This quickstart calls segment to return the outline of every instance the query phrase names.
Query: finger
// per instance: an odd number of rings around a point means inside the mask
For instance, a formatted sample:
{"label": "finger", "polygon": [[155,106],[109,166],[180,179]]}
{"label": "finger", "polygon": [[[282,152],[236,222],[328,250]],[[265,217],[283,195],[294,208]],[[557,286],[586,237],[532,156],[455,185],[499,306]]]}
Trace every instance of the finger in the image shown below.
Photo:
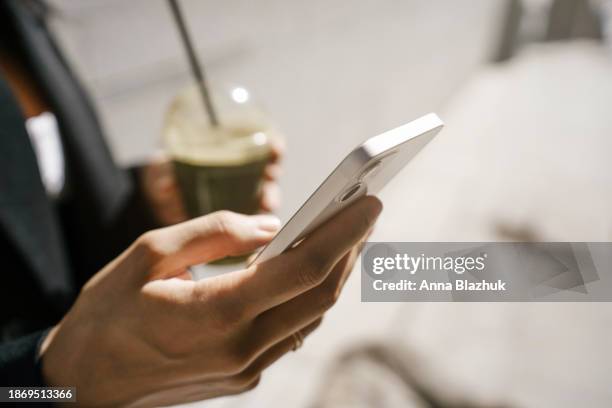
{"label": "finger", "polygon": [[175,179],[173,175],[165,173],[157,176],[148,175],[145,182],[146,186],[152,194],[157,195],[169,194],[174,192],[178,193],[178,187]]}
{"label": "finger", "polygon": [[157,178],[151,187],[151,191],[155,196],[157,200],[161,202],[170,201],[179,201],[180,193],[180,189],[175,179],[170,176]]}
{"label": "finger", "polygon": [[352,271],[354,270],[354,266],[363,248],[364,244],[369,238],[373,229],[370,229],[363,238],[360,243],[355,246],[347,256],[346,263],[347,273],[345,273],[340,286],[343,288]]}
{"label": "finger", "polygon": [[[258,383],[262,372],[288,352],[292,350],[294,346],[293,337],[288,337],[272,347],[252,362],[243,372],[231,377],[221,377],[213,379],[207,377],[198,380],[185,383],[178,387],[174,386],[170,387],[166,390],[158,390],[151,400],[141,400],[142,406],[161,405],[170,405],[179,402],[185,403],[191,401],[197,401],[217,396],[238,394],[254,388]],[[300,332],[304,339],[308,337],[321,324],[322,318],[301,329]],[[180,395],[180,399],[177,399],[177,395]],[[204,385],[201,381],[205,381]]]}
{"label": "finger", "polygon": [[340,260],[328,277],[322,284],[292,299],[263,313],[256,318],[252,327],[250,336],[250,353],[256,355],[287,336],[321,317],[338,300],[343,284],[353,268],[352,250]]}
{"label": "finger", "polygon": [[[244,305],[249,308],[248,313],[258,314],[270,308],[280,304],[318,285],[325,280],[335,264],[354,246],[358,243],[372,226],[382,209],[380,201],[373,197],[363,197],[342,211],[316,230],[294,249],[260,264],[255,265],[243,271],[238,272],[232,277],[233,287],[229,294],[229,301]],[[202,281],[201,285],[206,285],[206,281]]]}
{"label": "finger", "polygon": [[188,219],[186,211],[181,200],[176,196],[169,198],[159,198],[159,201],[152,203],[151,207],[153,211],[162,225],[170,225],[185,221]]}
{"label": "finger", "polygon": [[144,173],[145,177],[149,179],[155,179],[159,177],[163,177],[169,175],[173,175],[174,171],[173,164],[167,155],[163,153],[157,153],[151,156],[145,165],[140,168]]}
{"label": "finger", "polygon": [[319,327],[323,318],[319,318],[297,329],[264,351],[242,372],[228,379],[229,384],[232,388],[241,389],[247,388],[251,384],[256,381],[264,370],[273,364],[290,351],[295,351],[296,341],[293,334],[299,330],[299,334],[304,340]]}
{"label": "finger", "polygon": [[281,194],[280,189],[277,183],[273,182],[264,182],[262,189],[262,196],[260,204],[262,210],[266,212],[271,212],[277,209],[280,205],[280,198]]}
{"label": "finger", "polygon": [[278,137],[270,138],[270,154],[269,163],[276,163],[280,162],[285,152],[286,148],[285,139]]}
{"label": "finger", "polygon": [[187,221],[189,218],[181,200],[178,195],[167,195],[165,194],[154,198],[159,201],[151,200],[151,208],[159,220],[163,225],[169,225],[176,224],[180,222]]}
{"label": "finger", "polygon": [[278,164],[268,164],[264,169],[264,179],[271,181],[277,180],[281,176],[282,172],[282,167]]}
{"label": "finger", "polygon": [[161,212],[163,212],[169,214],[176,214],[183,215],[183,206],[176,202],[168,202],[163,204],[159,204],[154,207],[156,211]]}
{"label": "finger", "polygon": [[139,406],[147,407],[154,406],[167,406],[179,404],[186,404],[192,402],[196,402],[221,397],[227,397],[237,395],[252,390],[258,385],[260,378],[258,377],[251,383],[240,389],[228,385],[226,381],[217,383],[209,384],[194,383],[187,386],[177,387],[172,388],[170,394],[165,399],[155,400],[155,403],[145,403]]}
{"label": "finger", "polygon": [[359,245],[354,248],[346,255],[341,260],[339,263],[343,269],[343,273],[340,280],[339,285],[339,291],[341,291],[344,286],[346,281],[350,275],[354,268],[355,262],[361,250],[361,245]]}
{"label": "finger", "polygon": [[270,241],[280,227],[280,221],[273,215],[256,215],[250,216],[224,211],[220,211],[169,227],[148,232],[138,240],[139,247],[146,251],[149,258],[153,260],[152,275],[157,278],[173,276],[183,273],[186,268],[192,265],[208,262],[228,256],[240,255],[254,250]]}

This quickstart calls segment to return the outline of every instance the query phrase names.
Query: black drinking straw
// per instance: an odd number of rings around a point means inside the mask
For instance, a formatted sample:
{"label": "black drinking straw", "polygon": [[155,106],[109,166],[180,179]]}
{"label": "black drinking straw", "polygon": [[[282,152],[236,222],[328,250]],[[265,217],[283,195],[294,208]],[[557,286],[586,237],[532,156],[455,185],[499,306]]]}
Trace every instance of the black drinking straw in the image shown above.
{"label": "black drinking straw", "polygon": [[219,125],[218,118],[213,106],[209,91],[207,85],[203,68],[200,63],[197,56],[190,37],[181,11],[177,0],[168,0],[172,12],[180,33],[183,44],[187,53],[192,73],[198,85],[202,99],[210,121],[211,126],[216,127]]}

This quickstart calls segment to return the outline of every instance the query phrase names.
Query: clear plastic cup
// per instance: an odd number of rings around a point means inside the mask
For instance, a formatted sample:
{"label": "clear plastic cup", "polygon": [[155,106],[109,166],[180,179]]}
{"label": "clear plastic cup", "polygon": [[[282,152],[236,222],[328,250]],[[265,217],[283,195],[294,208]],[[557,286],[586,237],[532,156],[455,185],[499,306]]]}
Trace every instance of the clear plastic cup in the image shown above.
{"label": "clear plastic cup", "polygon": [[282,137],[264,112],[256,107],[248,90],[240,86],[229,86],[217,89],[213,88],[211,95],[218,117],[219,125],[215,127],[211,126],[197,86],[191,86],[180,92],[172,102],[166,116],[163,132],[164,144],[174,164],[178,182],[188,215],[194,217],[225,209],[246,214],[253,214],[258,212],[261,199],[264,169],[270,158],[273,140]]}

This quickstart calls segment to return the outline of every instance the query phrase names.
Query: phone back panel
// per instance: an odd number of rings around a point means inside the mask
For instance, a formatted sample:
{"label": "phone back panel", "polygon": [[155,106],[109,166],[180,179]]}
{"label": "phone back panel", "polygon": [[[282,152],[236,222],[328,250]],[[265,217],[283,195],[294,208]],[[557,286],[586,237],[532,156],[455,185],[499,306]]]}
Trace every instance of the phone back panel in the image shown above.
{"label": "phone back panel", "polygon": [[282,253],[341,210],[363,195],[375,195],[433,139],[443,126],[443,123],[436,114],[431,113],[414,121],[371,138],[353,150],[335,169],[282,228],[277,235],[258,255],[253,262],[263,262]]}

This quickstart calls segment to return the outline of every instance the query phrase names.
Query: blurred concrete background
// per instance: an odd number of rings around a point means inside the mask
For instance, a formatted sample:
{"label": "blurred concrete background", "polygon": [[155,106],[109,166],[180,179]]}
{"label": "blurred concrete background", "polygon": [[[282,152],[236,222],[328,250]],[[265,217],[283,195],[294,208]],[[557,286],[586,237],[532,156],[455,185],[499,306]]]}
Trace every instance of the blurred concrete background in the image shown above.
{"label": "blurred concrete background", "polygon": [[[182,1],[190,27],[212,82],[241,84],[252,90],[255,97],[278,123],[289,141],[282,183],[284,202],[281,217],[289,216],[347,151],[366,138],[441,107],[447,99],[493,52],[502,1],[472,0],[468,4],[451,0],[435,1],[296,1],[266,0],[254,2],[245,0],[215,1]],[[57,31],[85,83],[92,91],[103,118],[115,156],[122,164],[140,160],[160,147],[161,127],[165,110],[178,89],[190,83],[188,65],[165,0],[53,0],[60,13],[54,20]]]}
{"label": "blurred concrete background", "polygon": [[[433,110],[441,114],[448,127],[383,194],[386,207],[373,240],[545,240],[612,240],[612,165],[608,158],[612,145],[612,66],[610,48],[602,38],[611,33],[605,10],[612,10],[605,0],[590,2],[599,8],[592,16],[583,1],[557,1],[557,25],[544,22],[553,2],[545,0],[515,1],[493,0],[313,1],[245,0],[211,1],[183,0],[185,12],[212,82],[242,84],[249,88],[284,131],[288,144],[281,186],[285,197],[279,216],[286,220],[351,147],[362,140]],[[424,380],[434,394],[459,396],[498,405],[535,407],[610,406],[612,308],[606,304],[361,304],[358,278],[352,276],[339,303],[299,352],[286,357],[265,373],[260,387],[246,395],[195,404],[216,407],[307,406],[327,394],[328,372],[341,352],[365,342],[396,343],[418,357]],[[175,92],[190,82],[187,64],[164,0],[52,0],[57,10],[53,25],[100,110],[116,158],[125,165],[142,160],[159,148],[163,114]],[[376,404],[325,404],[321,406],[387,406]],[[549,38],[554,43],[532,43]]]}

